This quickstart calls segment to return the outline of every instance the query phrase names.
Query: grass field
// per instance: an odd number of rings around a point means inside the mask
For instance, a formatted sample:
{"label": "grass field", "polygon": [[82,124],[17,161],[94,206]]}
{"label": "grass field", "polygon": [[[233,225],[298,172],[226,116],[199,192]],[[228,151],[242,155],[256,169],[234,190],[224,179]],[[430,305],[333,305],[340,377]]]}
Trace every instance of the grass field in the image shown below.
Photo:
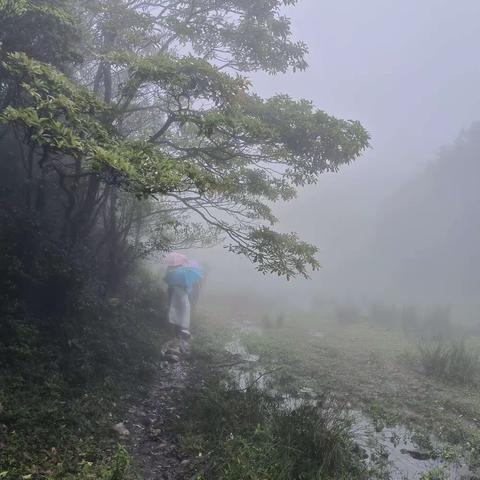
{"label": "grass field", "polygon": [[[447,459],[457,459],[460,451],[468,457],[468,462],[474,471],[478,470],[480,455],[480,391],[477,385],[463,385],[427,375],[422,364],[418,347],[419,339],[405,336],[402,330],[372,323],[367,319],[345,324],[315,315],[291,315],[279,323],[244,315],[239,319],[222,311],[222,315],[209,314],[199,322],[204,343],[208,337],[211,349],[220,348],[230,335],[237,335],[248,352],[259,356],[259,362],[266,371],[272,371],[276,382],[291,393],[311,390],[320,394],[326,391],[347,404],[352,410],[363,412],[374,424],[377,430],[397,425],[408,428],[419,448],[433,450],[432,438],[438,439],[442,446],[442,455]],[[468,345],[473,352],[480,347],[480,338],[469,338]]]}

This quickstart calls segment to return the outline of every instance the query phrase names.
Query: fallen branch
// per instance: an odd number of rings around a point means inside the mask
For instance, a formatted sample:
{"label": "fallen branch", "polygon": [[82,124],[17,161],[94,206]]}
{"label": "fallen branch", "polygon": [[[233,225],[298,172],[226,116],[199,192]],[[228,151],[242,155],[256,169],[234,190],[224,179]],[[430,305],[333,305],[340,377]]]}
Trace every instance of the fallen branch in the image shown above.
{"label": "fallen branch", "polygon": [[273,373],[274,373],[282,368],[283,367],[278,367],[272,370],[266,371],[259,375],[251,384],[244,388],[236,391],[240,392],[245,392],[252,388],[255,385],[264,377]]}

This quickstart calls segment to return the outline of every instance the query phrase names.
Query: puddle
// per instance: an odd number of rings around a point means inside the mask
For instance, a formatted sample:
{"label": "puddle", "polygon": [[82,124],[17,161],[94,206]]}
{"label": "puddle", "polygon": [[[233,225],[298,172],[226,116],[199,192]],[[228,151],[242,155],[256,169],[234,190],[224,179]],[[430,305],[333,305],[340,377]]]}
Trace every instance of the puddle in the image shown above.
{"label": "puddle", "polygon": [[[355,441],[369,455],[369,459],[383,456],[388,463],[388,469],[391,480],[402,480],[419,479],[423,473],[436,468],[441,468],[445,473],[447,479],[469,480],[474,478],[468,467],[459,463],[449,463],[440,459],[431,458],[430,453],[421,449],[412,440],[412,433],[403,426],[386,427],[377,432],[372,421],[362,413],[358,411],[351,412],[354,422],[352,430]],[[439,449],[442,445],[436,444]]]}
{"label": "puddle", "polygon": [[[447,462],[439,458],[433,458],[412,441],[412,432],[403,426],[385,427],[381,431],[377,431],[372,420],[359,411],[351,410],[348,413],[353,422],[352,433],[355,441],[365,455],[365,463],[371,467],[383,465],[386,470],[386,476],[380,477],[392,480],[418,480],[424,473],[436,468],[441,468],[445,473],[445,479],[466,480],[473,480],[478,478],[471,473],[466,465],[459,463]],[[306,403],[315,404],[317,396],[313,389],[306,387],[299,390],[297,395],[283,394],[273,387],[269,373],[259,363],[259,356],[249,353],[238,335],[225,346],[226,351],[239,358],[241,362],[230,369],[231,380],[230,385],[237,390],[244,390],[255,384],[259,388],[281,396],[286,409],[292,410]],[[236,329],[243,333],[263,333],[258,326],[252,324],[235,324]],[[437,441],[436,450],[440,451],[442,446]],[[324,336],[321,332],[316,332],[318,337]]]}
{"label": "puddle", "polygon": [[257,355],[250,354],[247,350],[242,344],[239,338],[235,338],[234,340],[230,342],[225,345],[225,350],[231,354],[240,357],[240,359],[247,363],[255,363],[259,361],[259,356]]}
{"label": "puddle", "polygon": [[225,345],[225,350],[238,358],[243,362],[230,368],[229,372],[231,379],[230,385],[237,390],[245,390],[250,386],[255,384],[258,388],[263,389],[268,388],[267,383],[267,372],[258,365],[259,357],[260,356],[249,353],[245,347],[241,343],[240,338],[237,337],[233,340]]}

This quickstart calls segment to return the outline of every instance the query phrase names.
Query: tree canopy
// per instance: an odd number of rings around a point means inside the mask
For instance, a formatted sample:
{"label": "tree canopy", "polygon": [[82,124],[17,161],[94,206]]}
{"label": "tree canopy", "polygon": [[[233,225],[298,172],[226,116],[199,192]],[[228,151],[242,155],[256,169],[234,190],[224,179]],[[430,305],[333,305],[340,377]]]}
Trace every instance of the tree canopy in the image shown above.
{"label": "tree canopy", "polygon": [[[258,70],[275,73],[306,68],[306,45],[292,39],[289,19],[282,14],[283,6],[296,4],[295,0],[175,0],[153,1],[128,0],[74,1],[66,0],[0,1],[0,123],[20,141],[26,170],[26,209],[46,209],[45,182],[57,185],[49,208],[61,208],[63,215],[57,233],[73,249],[79,242],[92,244],[96,255],[103,247],[111,269],[140,251],[142,255],[177,244],[181,236],[187,244],[225,238],[230,251],[248,256],[261,272],[271,272],[291,278],[318,267],[315,247],[299,240],[296,234],[276,233],[272,228],[277,220],[270,209],[275,201],[294,199],[298,187],[316,182],[320,173],[337,171],[340,166],[355,160],[368,145],[369,135],[357,121],[335,119],[309,102],[280,94],[264,100],[253,92],[247,73]],[[18,35],[18,27],[12,29],[12,18],[32,32]]]}

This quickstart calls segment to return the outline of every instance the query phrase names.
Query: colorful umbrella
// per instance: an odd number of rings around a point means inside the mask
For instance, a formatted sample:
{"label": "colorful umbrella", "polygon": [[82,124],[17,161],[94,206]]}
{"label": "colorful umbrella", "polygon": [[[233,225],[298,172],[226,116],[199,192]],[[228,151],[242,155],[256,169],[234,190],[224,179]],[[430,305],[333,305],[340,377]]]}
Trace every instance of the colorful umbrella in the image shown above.
{"label": "colorful umbrella", "polygon": [[188,258],[184,255],[180,253],[176,252],[169,252],[165,257],[165,262],[168,267],[178,267],[184,265],[188,263]]}
{"label": "colorful umbrella", "polygon": [[191,291],[193,285],[199,282],[203,277],[203,272],[197,268],[187,267],[180,267],[167,273],[165,280],[168,285],[173,286],[181,286],[185,287],[189,291]]}
{"label": "colorful umbrella", "polygon": [[200,270],[202,273],[203,271],[201,264],[198,261],[190,259],[189,259],[187,263],[183,266],[190,268],[194,268]]}

